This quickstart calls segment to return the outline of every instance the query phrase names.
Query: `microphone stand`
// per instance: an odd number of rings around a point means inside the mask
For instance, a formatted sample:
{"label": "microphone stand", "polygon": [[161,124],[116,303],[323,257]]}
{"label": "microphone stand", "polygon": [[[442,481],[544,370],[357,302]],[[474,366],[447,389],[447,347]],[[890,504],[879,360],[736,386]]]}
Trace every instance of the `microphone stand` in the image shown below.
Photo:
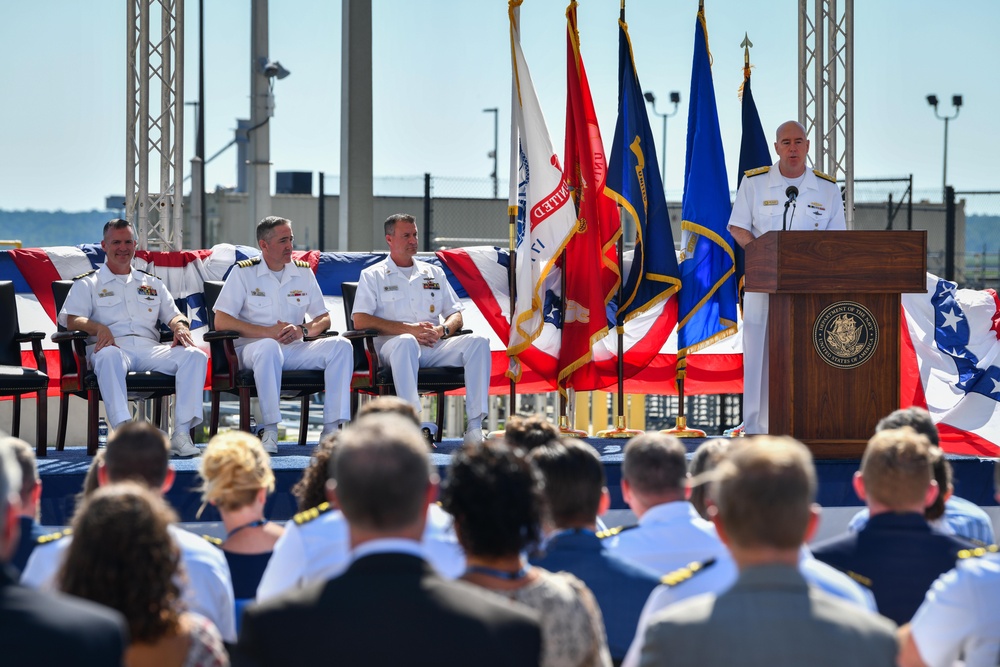
{"label": "microphone stand", "polygon": [[791,218],[793,219],[796,206],[795,199],[789,198],[786,202],[784,207],[783,218],[783,231],[787,231],[789,227],[788,212],[790,204],[792,208],[792,214]]}

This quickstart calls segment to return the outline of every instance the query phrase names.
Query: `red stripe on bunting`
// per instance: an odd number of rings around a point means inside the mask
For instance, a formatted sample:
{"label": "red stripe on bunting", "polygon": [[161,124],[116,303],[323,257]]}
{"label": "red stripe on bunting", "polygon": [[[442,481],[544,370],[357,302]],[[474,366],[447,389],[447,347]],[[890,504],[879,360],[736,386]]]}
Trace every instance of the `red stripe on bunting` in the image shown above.
{"label": "red stripe on bunting", "polygon": [[44,249],[34,248],[30,249],[12,249],[7,251],[37,299],[54,323],[56,320],[56,315],[52,286],[53,282],[61,279],[61,277]]}
{"label": "red stripe on bunting", "polygon": [[202,250],[179,251],[137,251],[136,255],[157,267],[182,268],[198,259],[204,260],[212,254],[212,249],[200,249]]}
{"label": "red stripe on bunting", "polygon": [[940,421],[937,425],[939,434],[940,446],[944,451],[950,454],[978,456],[997,457],[997,444],[974,433],[960,429]]}

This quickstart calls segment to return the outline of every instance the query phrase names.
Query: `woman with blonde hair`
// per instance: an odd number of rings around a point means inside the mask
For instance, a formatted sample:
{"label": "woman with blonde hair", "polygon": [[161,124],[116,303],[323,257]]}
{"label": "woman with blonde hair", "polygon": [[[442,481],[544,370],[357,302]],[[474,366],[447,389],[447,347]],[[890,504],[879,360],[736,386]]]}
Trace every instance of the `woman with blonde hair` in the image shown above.
{"label": "woman with blonde hair", "polygon": [[255,598],[256,590],[277,541],[283,533],[283,528],[265,519],[264,510],[267,497],[274,490],[275,480],[270,464],[270,457],[264,450],[259,439],[245,432],[232,430],[211,438],[199,462],[199,472],[203,480],[201,488],[203,502],[218,508],[227,536],[221,540],[210,540],[223,550],[230,568],[237,608],[237,622],[241,606]]}
{"label": "woman with blonde hair", "polygon": [[119,611],[127,618],[131,643],[126,651],[124,663],[127,667],[213,666],[229,665],[229,661],[218,630],[206,617],[184,610],[177,578],[184,575],[180,564],[180,552],[168,529],[178,518],[162,498],[147,488],[132,482],[121,482],[101,488],[85,498],[72,523],[74,534],[59,574],[60,588],[65,593],[90,600]]}

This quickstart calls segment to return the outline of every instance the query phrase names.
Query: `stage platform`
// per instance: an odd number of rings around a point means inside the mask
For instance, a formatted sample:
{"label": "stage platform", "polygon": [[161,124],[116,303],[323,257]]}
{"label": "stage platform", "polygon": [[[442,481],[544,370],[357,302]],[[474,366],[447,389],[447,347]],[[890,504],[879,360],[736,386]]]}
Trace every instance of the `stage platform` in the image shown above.
{"label": "stage platform", "polygon": [[[68,447],[62,452],[51,449],[47,457],[39,460],[39,469],[43,484],[41,523],[48,526],[61,526],[70,522],[75,502],[91,460],[84,447]],[[266,515],[273,520],[287,520],[296,513],[296,502],[290,491],[307,465],[315,442],[304,446],[293,444],[279,444],[279,453],[271,458],[276,480],[276,491],[269,500]],[[993,491],[994,458],[948,456],[955,472],[955,494],[986,508],[996,507]],[[197,472],[198,459],[180,460],[174,459],[173,464],[177,474],[168,498],[183,522],[210,522],[219,520],[217,512],[210,505],[197,517],[201,502],[197,488],[200,482]],[[858,460],[816,460],[819,481],[819,504],[828,508],[861,506],[852,488],[851,479],[859,464]],[[585,438],[597,450],[605,465],[613,510],[626,510],[620,488],[622,453],[627,440]],[[461,439],[445,439],[430,456],[444,475],[451,453],[461,446]],[[684,439],[684,443],[691,453],[700,445],[703,439]]]}

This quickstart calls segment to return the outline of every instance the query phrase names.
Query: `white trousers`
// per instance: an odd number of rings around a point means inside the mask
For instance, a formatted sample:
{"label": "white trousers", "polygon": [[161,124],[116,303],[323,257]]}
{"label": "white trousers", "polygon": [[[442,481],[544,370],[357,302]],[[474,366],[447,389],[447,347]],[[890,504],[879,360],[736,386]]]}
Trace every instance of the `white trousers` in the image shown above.
{"label": "white trousers", "polygon": [[743,349],[744,381],[743,406],[745,434],[768,434],[769,402],[769,362],[767,329],[769,305],[769,296],[765,293],[746,292],[744,298],[743,323]]}
{"label": "white trousers", "polygon": [[171,346],[167,344],[162,344],[140,336],[120,336],[115,338],[116,346],[107,346],[94,354],[92,345],[88,349],[88,355],[97,377],[98,383],[110,424],[114,426],[131,419],[126,384],[126,374],[131,371],[141,372],[154,371],[174,375],[176,386],[175,411],[175,423],[197,425],[203,421],[203,397],[208,359],[206,353],[197,347]]}
{"label": "white trousers", "polygon": [[419,415],[421,408],[417,387],[417,378],[419,367],[460,366],[465,369],[466,393],[466,413],[469,420],[485,417],[488,411],[488,395],[491,367],[491,358],[488,338],[474,334],[467,334],[438,341],[433,347],[421,346],[413,335],[406,334],[390,337],[382,343],[379,352],[380,361],[390,366],[397,395],[415,407]]}
{"label": "white trousers", "polygon": [[350,384],[353,371],[353,349],[351,343],[338,335],[307,342],[300,340],[287,344],[282,344],[273,339],[260,339],[242,346],[237,350],[242,366],[253,369],[263,424],[275,424],[281,421],[279,399],[282,370],[323,370],[325,384],[324,407],[324,423],[350,419]]}

